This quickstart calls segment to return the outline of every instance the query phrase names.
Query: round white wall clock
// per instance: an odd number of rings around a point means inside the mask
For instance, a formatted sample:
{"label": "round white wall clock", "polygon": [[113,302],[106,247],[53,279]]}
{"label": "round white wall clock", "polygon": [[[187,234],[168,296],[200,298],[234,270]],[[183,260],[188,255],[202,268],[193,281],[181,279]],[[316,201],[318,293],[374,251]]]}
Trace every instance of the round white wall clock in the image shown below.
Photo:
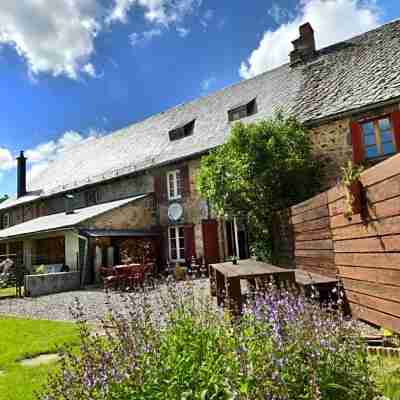
{"label": "round white wall clock", "polygon": [[177,203],[174,203],[170,205],[168,209],[168,215],[169,219],[173,221],[177,221],[182,217],[183,213],[183,208],[181,204]]}

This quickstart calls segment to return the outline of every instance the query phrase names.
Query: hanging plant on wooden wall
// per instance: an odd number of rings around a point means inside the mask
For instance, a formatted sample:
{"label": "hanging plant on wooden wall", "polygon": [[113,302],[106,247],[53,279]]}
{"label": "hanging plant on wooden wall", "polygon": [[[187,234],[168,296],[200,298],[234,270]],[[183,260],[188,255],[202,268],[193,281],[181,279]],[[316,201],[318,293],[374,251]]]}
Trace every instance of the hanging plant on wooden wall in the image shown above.
{"label": "hanging plant on wooden wall", "polygon": [[364,169],[364,167],[360,165],[354,165],[352,161],[348,161],[347,165],[341,168],[342,170],[342,175],[341,182],[344,188],[345,198],[345,206],[344,213],[345,217],[350,218],[354,215],[361,213],[362,207],[362,184],[360,180],[360,176]]}

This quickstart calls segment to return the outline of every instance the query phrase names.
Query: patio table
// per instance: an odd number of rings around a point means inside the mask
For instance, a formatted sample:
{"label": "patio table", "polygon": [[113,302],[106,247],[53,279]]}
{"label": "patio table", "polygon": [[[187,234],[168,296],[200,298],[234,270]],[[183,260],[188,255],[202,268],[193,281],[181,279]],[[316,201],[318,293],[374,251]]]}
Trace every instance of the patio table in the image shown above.
{"label": "patio table", "polygon": [[252,283],[258,278],[269,280],[273,279],[278,285],[285,283],[295,284],[295,271],[290,269],[281,268],[267,263],[249,259],[245,260],[239,260],[237,265],[232,264],[232,262],[228,262],[213,264],[209,266],[210,270],[210,288],[212,296],[217,296],[218,305],[221,305],[224,298],[227,300],[227,305],[231,312],[236,315],[241,313],[242,308],[242,298],[240,281],[244,279],[248,280]]}

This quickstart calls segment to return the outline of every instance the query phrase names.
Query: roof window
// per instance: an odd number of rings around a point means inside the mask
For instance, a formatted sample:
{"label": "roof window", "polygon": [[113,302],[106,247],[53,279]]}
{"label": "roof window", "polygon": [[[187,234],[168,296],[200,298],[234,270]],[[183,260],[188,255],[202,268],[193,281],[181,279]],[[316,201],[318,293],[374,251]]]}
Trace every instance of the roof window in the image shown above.
{"label": "roof window", "polygon": [[189,122],[174,129],[170,131],[169,132],[169,137],[171,141],[178,140],[191,135],[192,134],[194,130],[195,120],[193,120]]}
{"label": "roof window", "polygon": [[235,121],[252,115],[257,113],[257,105],[255,97],[254,99],[246,103],[236,106],[228,111],[228,116],[229,122]]}

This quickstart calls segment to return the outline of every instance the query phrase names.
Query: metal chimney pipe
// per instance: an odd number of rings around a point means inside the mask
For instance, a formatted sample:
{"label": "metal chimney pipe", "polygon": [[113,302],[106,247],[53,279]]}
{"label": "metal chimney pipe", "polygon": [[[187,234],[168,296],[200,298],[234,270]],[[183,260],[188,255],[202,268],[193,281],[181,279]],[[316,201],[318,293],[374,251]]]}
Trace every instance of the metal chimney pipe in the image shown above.
{"label": "metal chimney pipe", "polygon": [[26,195],[27,194],[26,175],[26,159],[22,150],[17,158],[17,198],[19,198]]}

